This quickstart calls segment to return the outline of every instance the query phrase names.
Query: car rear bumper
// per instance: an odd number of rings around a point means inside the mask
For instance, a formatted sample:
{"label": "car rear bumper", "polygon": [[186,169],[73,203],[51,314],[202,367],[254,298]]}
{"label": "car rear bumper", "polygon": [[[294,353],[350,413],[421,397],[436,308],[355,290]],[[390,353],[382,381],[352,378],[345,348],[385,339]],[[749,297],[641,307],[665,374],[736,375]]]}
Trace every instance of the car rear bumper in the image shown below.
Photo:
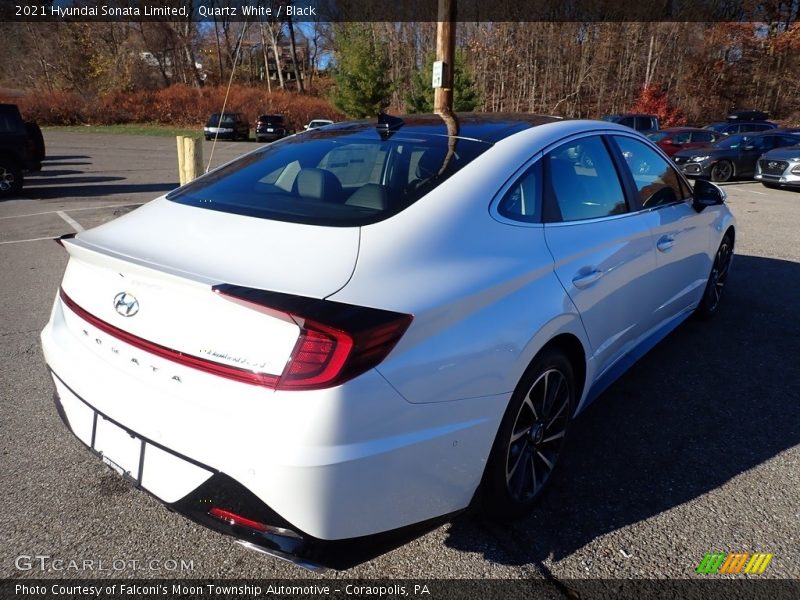
{"label": "car rear bumper", "polygon": [[[51,372],[56,385],[56,391],[53,396],[57,412],[66,426],[96,456],[136,487],[149,493],[164,503],[169,509],[213,530],[233,537],[244,546],[293,563],[310,570],[320,570],[326,568],[347,569],[407,542],[451,517],[447,515],[387,532],[350,539],[330,541],[314,538],[286,520],[244,486],[226,474],[177,453],[125,427],[97,410],[76,394],[55,374]],[[108,457],[104,439],[108,435],[99,433],[101,427],[119,429],[139,451],[133,470],[118,464]],[[172,480],[185,480],[193,478],[201,483],[184,496],[172,501],[165,498],[170,493],[162,484]],[[160,455],[159,462],[172,465],[168,476],[153,479],[150,469],[145,470],[145,463]],[[216,506],[253,522],[254,527],[232,519],[221,518],[210,513]]]}
{"label": "car rear bumper", "polygon": [[[221,473],[235,483],[236,492],[256,499],[306,540],[341,541],[391,531],[459,511],[468,506],[477,487],[507,400],[505,395],[429,404],[412,404],[399,395],[375,369],[335,388],[308,392],[277,392],[195,371],[193,379],[203,378],[201,387],[190,387],[190,377],[179,371],[184,383],[172,383],[169,374],[149,372],[146,355],[138,354],[142,369],[134,374],[117,360],[137,351],[116,340],[113,349],[93,339],[90,325],[82,335],[65,327],[63,312],[69,310],[58,299],[41,338],[46,362],[52,373],[62,414],[77,437],[119,473],[171,506],[197,496],[207,483]],[[186,508],[183,513],[208,525],[207,519]],[[180,385],[180,392],[167,392]]]}
{"label": "car rear bumper", "polygon": [[275,141],[283,138],[285,135],[284,133],[276,132],[264,132],[256,131],[256,136],[257,140],[262,141]]}

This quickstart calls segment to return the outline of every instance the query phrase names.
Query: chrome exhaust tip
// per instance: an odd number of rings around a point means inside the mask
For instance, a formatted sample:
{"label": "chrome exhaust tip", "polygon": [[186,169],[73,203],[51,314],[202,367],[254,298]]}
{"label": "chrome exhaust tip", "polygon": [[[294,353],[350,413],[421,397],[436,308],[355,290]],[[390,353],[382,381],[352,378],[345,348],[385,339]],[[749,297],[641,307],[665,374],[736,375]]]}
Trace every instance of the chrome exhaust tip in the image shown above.
{"label": "chrome exhaust tip", "polygon": [[250,542],[242,540],[235,540],[236,543],[250,550],[279,559],[293,564],[309,571],[317,573],[323,573],[329,569],[323,566],[279,551],[266,549]]}

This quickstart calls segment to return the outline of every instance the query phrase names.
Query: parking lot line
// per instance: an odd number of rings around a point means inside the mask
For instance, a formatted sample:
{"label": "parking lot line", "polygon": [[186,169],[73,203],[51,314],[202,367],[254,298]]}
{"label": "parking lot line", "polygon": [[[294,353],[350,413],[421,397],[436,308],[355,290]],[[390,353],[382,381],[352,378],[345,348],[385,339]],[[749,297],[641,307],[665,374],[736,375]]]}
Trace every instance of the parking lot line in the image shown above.
{"label": "parking lot line", "polygon": [[[67,209],[71,212],[87,210],[93,210],[109,208],[115,208],[131,206],[140,206],[144,203],[128,203],[124,204],[105,205],[97,206],[92,206],[73,208]],[[64,211],[55,210],[47,211],[27,214],[19,215],[0,216],[0,220],[14,219],[18,218],[61,213]]]}
{"label": "parking lot line", "polygon": [[58,216],[60,217],[68,224],[78,233],[79,233],[85,230],[80,224],[67,214],[63,211],[57,211]]}
{"label": "parking lot line", "polygon": [[46,237],[43,237],[27,239],[19,240],[0,241],[0,245],[9,244],[13,244],[29,242],[49,240],[55,240],[57,236],[50,236]]}

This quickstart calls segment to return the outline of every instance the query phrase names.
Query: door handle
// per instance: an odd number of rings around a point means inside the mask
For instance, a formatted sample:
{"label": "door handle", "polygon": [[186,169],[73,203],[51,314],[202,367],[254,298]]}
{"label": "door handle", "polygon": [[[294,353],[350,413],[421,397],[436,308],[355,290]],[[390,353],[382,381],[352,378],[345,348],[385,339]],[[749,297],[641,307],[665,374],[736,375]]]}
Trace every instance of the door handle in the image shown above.
{"label": "door handle", "polygon": [[599,280],[604,274],[604,272],[599,270],[594,270],[588,273],[576,275],[572,280],[573,284],[577,287],[582,289],[587,287]]}
{"label": "door handle", "polygon": [[674,245],[674,237],[670,235],[665,235],[658,240],[656,245],[658,250],[662,252],[666,252],[671,249]]}

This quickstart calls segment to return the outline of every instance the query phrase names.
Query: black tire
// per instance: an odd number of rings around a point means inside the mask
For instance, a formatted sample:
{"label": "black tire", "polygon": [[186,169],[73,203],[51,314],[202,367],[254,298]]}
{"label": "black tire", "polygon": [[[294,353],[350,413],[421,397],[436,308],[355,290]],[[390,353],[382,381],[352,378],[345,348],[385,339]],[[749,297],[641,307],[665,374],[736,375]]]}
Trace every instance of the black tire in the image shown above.
{"label": "black tire", "polygon": [[701,301],[696,310],[697,316],[703,319],[709,319],[717,312],[724,287],[726,283],[733,255],[733,239],[730,233],[726,233],[722,240],[715,257],[711,272]]}
{"label": "black tire", "polygon": [[0,199],[4,199],[20,192],[23,186],[23,177],[22,170],[19,164],[8,159],[4,159],[0,158]]}
{"label": "black tire", "polygon": [[726,182],[731,180],[734,174],[734,169],[732,163],[726,160],[722,160],[713,165],[711,172],[711,181],[719,183]]}
{"label": "black tire", "polygon": [[781,186],[779,184],[763,182],[762,180],[762,185],[765,187],[772,189],[780,189]]}
{"label": "black tire", "polygon": [[211,136],[205,136],[205,140],[207,141],[211,141]]}
{"label": "black tire", "polygon": [[[42,132],[37,123],[33,122],[25,122],[26,131],[29,139],[32,141],[34,148],[34,154],[33,158],[35,162],[40,163],[46,158],[46,153],[45,144]],[[30,168],[32,170],[41,170],[41,164],[39,164],[39,169]]]}
{"label": "black tire", "polygon": [[547,488],[562,452],[566,435],[576,405],[574,369],[566,355],[557,349],[548,349],[539,354],[527,369],[513,394],[501,423],[489,457],[481,486],[481,508],[485,515],[492,519],[506,522],[523,516],[530,512]]}

